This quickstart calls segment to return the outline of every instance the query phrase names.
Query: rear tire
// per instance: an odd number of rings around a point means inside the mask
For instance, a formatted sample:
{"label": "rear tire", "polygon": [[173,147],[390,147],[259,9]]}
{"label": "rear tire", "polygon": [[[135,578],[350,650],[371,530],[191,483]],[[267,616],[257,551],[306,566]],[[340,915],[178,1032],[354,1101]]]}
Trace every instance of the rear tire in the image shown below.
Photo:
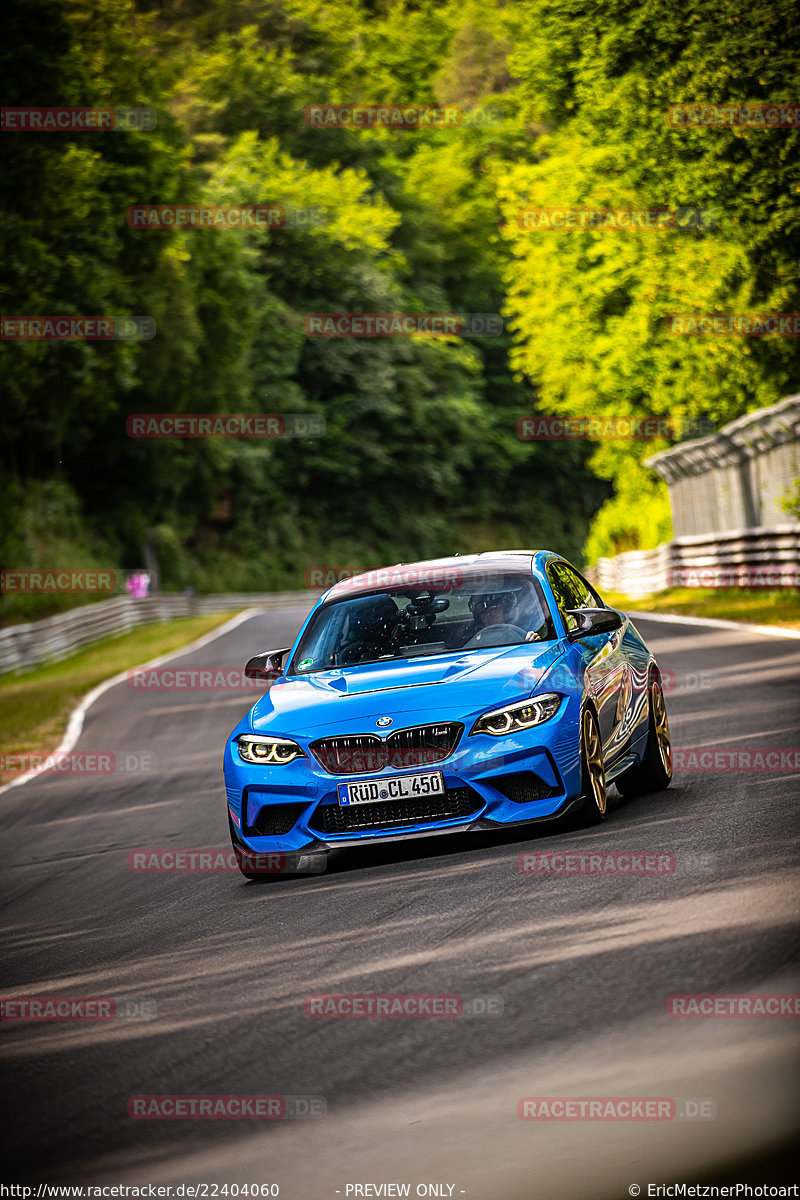
{"label": "rear tire", "polygon": [[644,761],[638,766],[624,773],[615,783],[621,794],[627,798],[665,790],[669,786],[672,776],[672,757],[670,733],[662,687],[658,675],[652,671],[649,683],[649,716],[647,746]]}
{"label": "rear tire", "polygon": [[596,716],[591,708],[586,707],[581,718],[581,770],[583,802],[575,814],[578,826],[597,825],[605,821],[607,817],[607,794],[601,740]]}

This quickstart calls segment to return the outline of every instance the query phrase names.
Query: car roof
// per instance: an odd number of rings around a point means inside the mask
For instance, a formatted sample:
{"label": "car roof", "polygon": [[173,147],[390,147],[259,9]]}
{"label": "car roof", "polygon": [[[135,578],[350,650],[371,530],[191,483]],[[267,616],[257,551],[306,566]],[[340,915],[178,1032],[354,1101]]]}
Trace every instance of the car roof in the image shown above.
{"label": "car roof", "polygon": [[376,568],[334,584],[323,597],[326,603],[343,598],[369,594],[387,589],[434,581],[438,578],[444,580],[458,571],[473,568],[478,568],[485,571],[512,572],[524,572],[535,569],[541,570],[548,559],[562,557],[549,550],[518,550],[514,549],[444,557],[407,563],[400,563],[382,568]]}

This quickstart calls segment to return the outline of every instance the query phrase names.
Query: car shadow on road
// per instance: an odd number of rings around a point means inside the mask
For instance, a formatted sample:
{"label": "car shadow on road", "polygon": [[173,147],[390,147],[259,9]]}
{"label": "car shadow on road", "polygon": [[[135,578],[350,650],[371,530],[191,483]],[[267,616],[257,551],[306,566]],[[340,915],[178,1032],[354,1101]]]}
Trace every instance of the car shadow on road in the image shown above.
{"label": "car shadow on road", "polygon": [[[564,817],[487,830],[463,831],[453,830],[443,834],[392,839],[337,848],[327,853],[324,874],[335,875],[404,863],[424,869],[426,864],[434,868],[438,862],[460,855],[479,856],[488,852],[555,839],[561,842],[585,836],[594,837],[613,832],[620,814],[649,798],[625,798],[615,792],[609,794],[608,821],[599,826],[580,827],[580,817],[573,812]],[[244,891],[254,893],[265,885],[287,884],[310,875],[275,872],[248,882]],[[677,802],[681,797],[680,789],[674,788],[664,795]]]}

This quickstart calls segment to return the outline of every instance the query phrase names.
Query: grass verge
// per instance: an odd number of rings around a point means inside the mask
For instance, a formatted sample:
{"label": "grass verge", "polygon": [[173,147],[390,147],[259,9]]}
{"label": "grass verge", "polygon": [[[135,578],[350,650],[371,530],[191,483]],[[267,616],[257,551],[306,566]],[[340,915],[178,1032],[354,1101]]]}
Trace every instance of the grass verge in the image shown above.
{"label": "grass verge", "polygon": [[4,757],[10,755],[51,753],[61,741],[70,713],[83,696],[101,682],[124,670],[180,648],[229,620],[239,609],[206,616],[179,618],[171,621],[150,623],[100,640],[57,662],[40,665],[25,671],[0,675],[0,783],[10,782],[20,771],[7,772],[4,768]]}
{"label": "grass verge", "polygon": [[633,598],[617,593],[604,593],[604,599],[612,606],[622,610],[672,613],[681,615],[725,619],[800,630],[800,592],[794,589],[767,591],[728,589],[673,588],[648,597]]}

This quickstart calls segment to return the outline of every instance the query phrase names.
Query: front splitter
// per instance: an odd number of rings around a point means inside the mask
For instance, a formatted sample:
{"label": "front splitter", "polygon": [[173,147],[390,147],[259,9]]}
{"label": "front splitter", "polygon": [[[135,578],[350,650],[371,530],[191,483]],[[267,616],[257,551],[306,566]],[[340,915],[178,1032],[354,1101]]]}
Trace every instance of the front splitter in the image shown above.
{"label": "front splitter", "polygon": [[513,822],[503,822],[493,821],[485,817],[479,817],[467,824],[404,833],[389,829],[386,833],[368,837],[353,835],[340,839],[317,839],[304,845],[297,853],[328,852],[332,850],[356,846],[382,844],[464,833],[497,832],[507,829],[514,829],[562,820],[582,802],[584,797],[580,796],[566,801],[555,813]]}

